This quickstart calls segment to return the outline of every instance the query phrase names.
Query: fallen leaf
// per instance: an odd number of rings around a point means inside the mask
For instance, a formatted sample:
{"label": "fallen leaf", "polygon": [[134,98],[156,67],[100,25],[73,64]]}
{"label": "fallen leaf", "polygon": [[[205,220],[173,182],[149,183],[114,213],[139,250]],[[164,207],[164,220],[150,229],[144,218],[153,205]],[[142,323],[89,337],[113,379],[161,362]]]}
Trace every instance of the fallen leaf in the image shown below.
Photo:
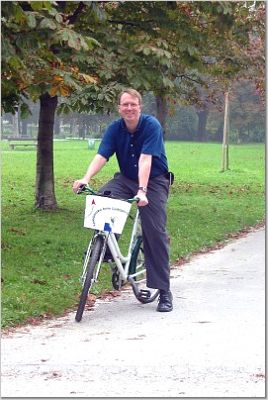
{"label": "fallen leaf", "polygon": [[47,283],[48,282],[44,280],[34,279],[30,282],[35,284],[46,285]]}

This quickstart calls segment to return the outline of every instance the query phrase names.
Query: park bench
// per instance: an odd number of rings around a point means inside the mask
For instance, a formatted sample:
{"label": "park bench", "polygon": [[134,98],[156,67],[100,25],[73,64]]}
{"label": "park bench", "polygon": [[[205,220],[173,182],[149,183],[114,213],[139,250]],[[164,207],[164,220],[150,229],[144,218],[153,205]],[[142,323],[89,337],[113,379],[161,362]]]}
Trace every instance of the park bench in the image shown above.
{"label": "park bench", "polygon": [[26,147],[31,146],[37,146],[37,141],[35,138],[29,137],[10,137],[8,138],[9,146],[13,151],[17,146],[22,146]]}

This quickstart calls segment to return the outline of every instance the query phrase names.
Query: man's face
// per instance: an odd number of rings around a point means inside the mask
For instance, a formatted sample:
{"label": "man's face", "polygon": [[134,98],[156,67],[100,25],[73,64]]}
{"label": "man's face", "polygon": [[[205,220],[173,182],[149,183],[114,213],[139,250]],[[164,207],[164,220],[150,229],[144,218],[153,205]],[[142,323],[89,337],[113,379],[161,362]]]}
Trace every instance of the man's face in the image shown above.
{"label": "man's face", "polygon": [[138,123],[141,112],[141,106],[138,98],[127,93],[123,93],[120,100],[119,108],[119,112],[120,116],[124,119],[126,123]]}

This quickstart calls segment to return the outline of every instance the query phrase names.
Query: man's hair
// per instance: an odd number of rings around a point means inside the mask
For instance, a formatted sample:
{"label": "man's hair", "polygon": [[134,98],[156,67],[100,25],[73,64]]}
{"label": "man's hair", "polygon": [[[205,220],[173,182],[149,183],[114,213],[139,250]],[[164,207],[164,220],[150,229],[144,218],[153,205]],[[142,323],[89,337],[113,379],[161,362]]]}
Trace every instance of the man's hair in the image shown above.
{"label": "man's hair", "polygon": [[132,96],[138,98],[140,106],[141,104],[142,106],[142,97],[140,93],[136,90],[131,88],[127,88],[123,90],[122,90],[118,97],[118,104],[120,104],[121,98],[124,93],[127,93]]}

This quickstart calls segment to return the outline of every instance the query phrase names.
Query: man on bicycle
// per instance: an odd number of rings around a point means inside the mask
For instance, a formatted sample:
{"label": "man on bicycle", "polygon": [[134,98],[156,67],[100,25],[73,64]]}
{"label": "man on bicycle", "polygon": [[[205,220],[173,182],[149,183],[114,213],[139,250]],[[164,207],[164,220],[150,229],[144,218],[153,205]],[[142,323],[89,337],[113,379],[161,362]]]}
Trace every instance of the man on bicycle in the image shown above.
{"label": "man on bicycle", "polygon": [[170,181],[170,176],[164,147],[162,127],[156,118],[142,113],[142,99],[140,93],[133,89],[126,89],[119,94],[118,108],[121,118],[113,122],[107,127],[97,153],[90,164],[84,177],[74,182],[72,191],[76,192],[81,185],[88,184],[91,178],[99,172],[115,152],[118,161],[120,172],[116,173],[112,180],[102,187],[101,192],[110,191],[114,197],[129,198],[136,196],[140,199],[138,203],[140,209],[146,272],[147,270],[147,287],[160,289],[157,311],[164,312],[173,311],[172,296],[170,289],[169,246],[166,228],[166,204],[168,197]]}

